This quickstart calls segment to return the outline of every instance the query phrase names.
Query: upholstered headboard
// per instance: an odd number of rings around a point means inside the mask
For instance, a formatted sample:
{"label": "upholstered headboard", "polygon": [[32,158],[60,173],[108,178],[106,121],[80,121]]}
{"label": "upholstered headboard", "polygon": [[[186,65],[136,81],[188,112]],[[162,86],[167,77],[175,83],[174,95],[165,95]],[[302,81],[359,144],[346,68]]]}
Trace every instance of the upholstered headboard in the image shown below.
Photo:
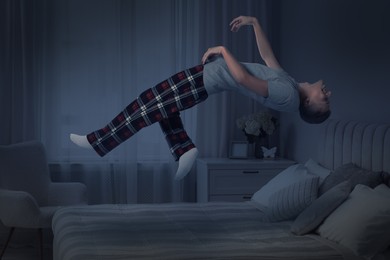
{"label": "upholstered headboard", "polygon": [[330,120],[325,127],[321,140],[319,150],[319,162],[330,169],[334,169],[346,163],[351,162],[363,168],[374,171],[384,171],[390,173],[390,124],[374,124],[351,121],[342,121]]}

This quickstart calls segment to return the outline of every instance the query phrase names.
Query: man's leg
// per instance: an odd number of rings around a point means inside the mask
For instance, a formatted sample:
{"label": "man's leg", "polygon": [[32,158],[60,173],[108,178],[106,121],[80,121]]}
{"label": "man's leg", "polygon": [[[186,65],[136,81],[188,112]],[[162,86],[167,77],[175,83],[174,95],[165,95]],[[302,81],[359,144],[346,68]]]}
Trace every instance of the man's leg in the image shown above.
{"label": "man's leg", "polygon": [[[145,91],[135,100],[131,103],[105,127],[89,134],[85,137],[94,150],[101,156],[103,156],[136,133],[141,129],[181,111],[189,108],[205,100],[208,96],[203,83],[203,66],[200,65],[176,74],[168,79]],[[71,138],[75,143],[82,147],[84,143],[77,143],[77,139],[82,139],[83,135],[81,138]]]}
{"label": "man's leg", "polygon": [[185,177],[189,172],[198,155],[198,151],[184,129],[179,112],[170,117],[159,121],[160,126],[165,136],[169,146],[170,150],[176,161],[179,160],[179,165],[175,177],[176,180],[179,180]]}
{"label": "man's leg", "polygon": [[184,129],[181,118],[179,112],[167,118],[165,118],[159,121],[160,126],[165,136],[167,142],[169,146],[171,152],[173,156],[176,161],[186,152],[196,147],[195,146],[189,137]]}

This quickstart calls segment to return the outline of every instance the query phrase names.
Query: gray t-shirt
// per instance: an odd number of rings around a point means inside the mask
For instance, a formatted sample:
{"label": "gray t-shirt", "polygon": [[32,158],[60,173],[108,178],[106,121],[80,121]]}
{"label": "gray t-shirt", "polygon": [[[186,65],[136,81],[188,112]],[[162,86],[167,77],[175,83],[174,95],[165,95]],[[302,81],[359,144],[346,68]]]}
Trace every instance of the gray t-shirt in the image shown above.
{"label": "gray t-shirt", "polygon": [[231,75],[226,63],[222,57],[218,57],[214,60],[205,64],[203,73],[205,88],[208,94],[211,95],[226,90],[235,91],[254,99],[269,108],[279,111],[293,112],[298,111],[300,101],[298,89],[298,85],[295,80],[288,75],[283,69],[273,69],[261,64],[253,63],[240,63],[246,68],[248,72],[258,78],[268,81],[268,97],[264,97],[254,92],[249,90],[245,87],[238,84]]}

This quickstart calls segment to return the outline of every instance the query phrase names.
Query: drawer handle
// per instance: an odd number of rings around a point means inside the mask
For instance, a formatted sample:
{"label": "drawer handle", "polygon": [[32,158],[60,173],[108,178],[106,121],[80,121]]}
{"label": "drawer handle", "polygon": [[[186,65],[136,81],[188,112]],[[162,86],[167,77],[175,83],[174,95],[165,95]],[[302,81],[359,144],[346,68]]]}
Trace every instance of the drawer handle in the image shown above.
{"label": "drawer handle", "polygon": [[245,200],[250,200],[252,196],[247,195],[245,196],[241,197]]}
{"label": "drawer handle", "polygon": [[259,174],[259,171],[243,171],[243,174]]}

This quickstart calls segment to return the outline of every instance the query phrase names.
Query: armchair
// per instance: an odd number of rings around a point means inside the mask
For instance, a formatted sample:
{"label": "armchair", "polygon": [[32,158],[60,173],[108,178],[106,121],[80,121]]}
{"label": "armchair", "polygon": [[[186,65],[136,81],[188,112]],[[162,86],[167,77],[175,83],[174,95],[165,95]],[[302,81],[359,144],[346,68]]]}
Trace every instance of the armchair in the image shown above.
{"label": "armchair", "polygon": [[11,228],[4,247],[0,255],[1,260],[10,241],[15,228],[28,228],[37,229],[39,233],[41,257],[42,258],[43,245],[42,240],[42,229],[51,227],[52,218],[56,210],[61,206],[76,205],[87,204],[86,188],[84,184],[80,183],[55,183],[51,181],[49,171],[44,145],[37,141],[31,141],[22,143],[5,146],[0,146],[0,220],[5,226]]}

